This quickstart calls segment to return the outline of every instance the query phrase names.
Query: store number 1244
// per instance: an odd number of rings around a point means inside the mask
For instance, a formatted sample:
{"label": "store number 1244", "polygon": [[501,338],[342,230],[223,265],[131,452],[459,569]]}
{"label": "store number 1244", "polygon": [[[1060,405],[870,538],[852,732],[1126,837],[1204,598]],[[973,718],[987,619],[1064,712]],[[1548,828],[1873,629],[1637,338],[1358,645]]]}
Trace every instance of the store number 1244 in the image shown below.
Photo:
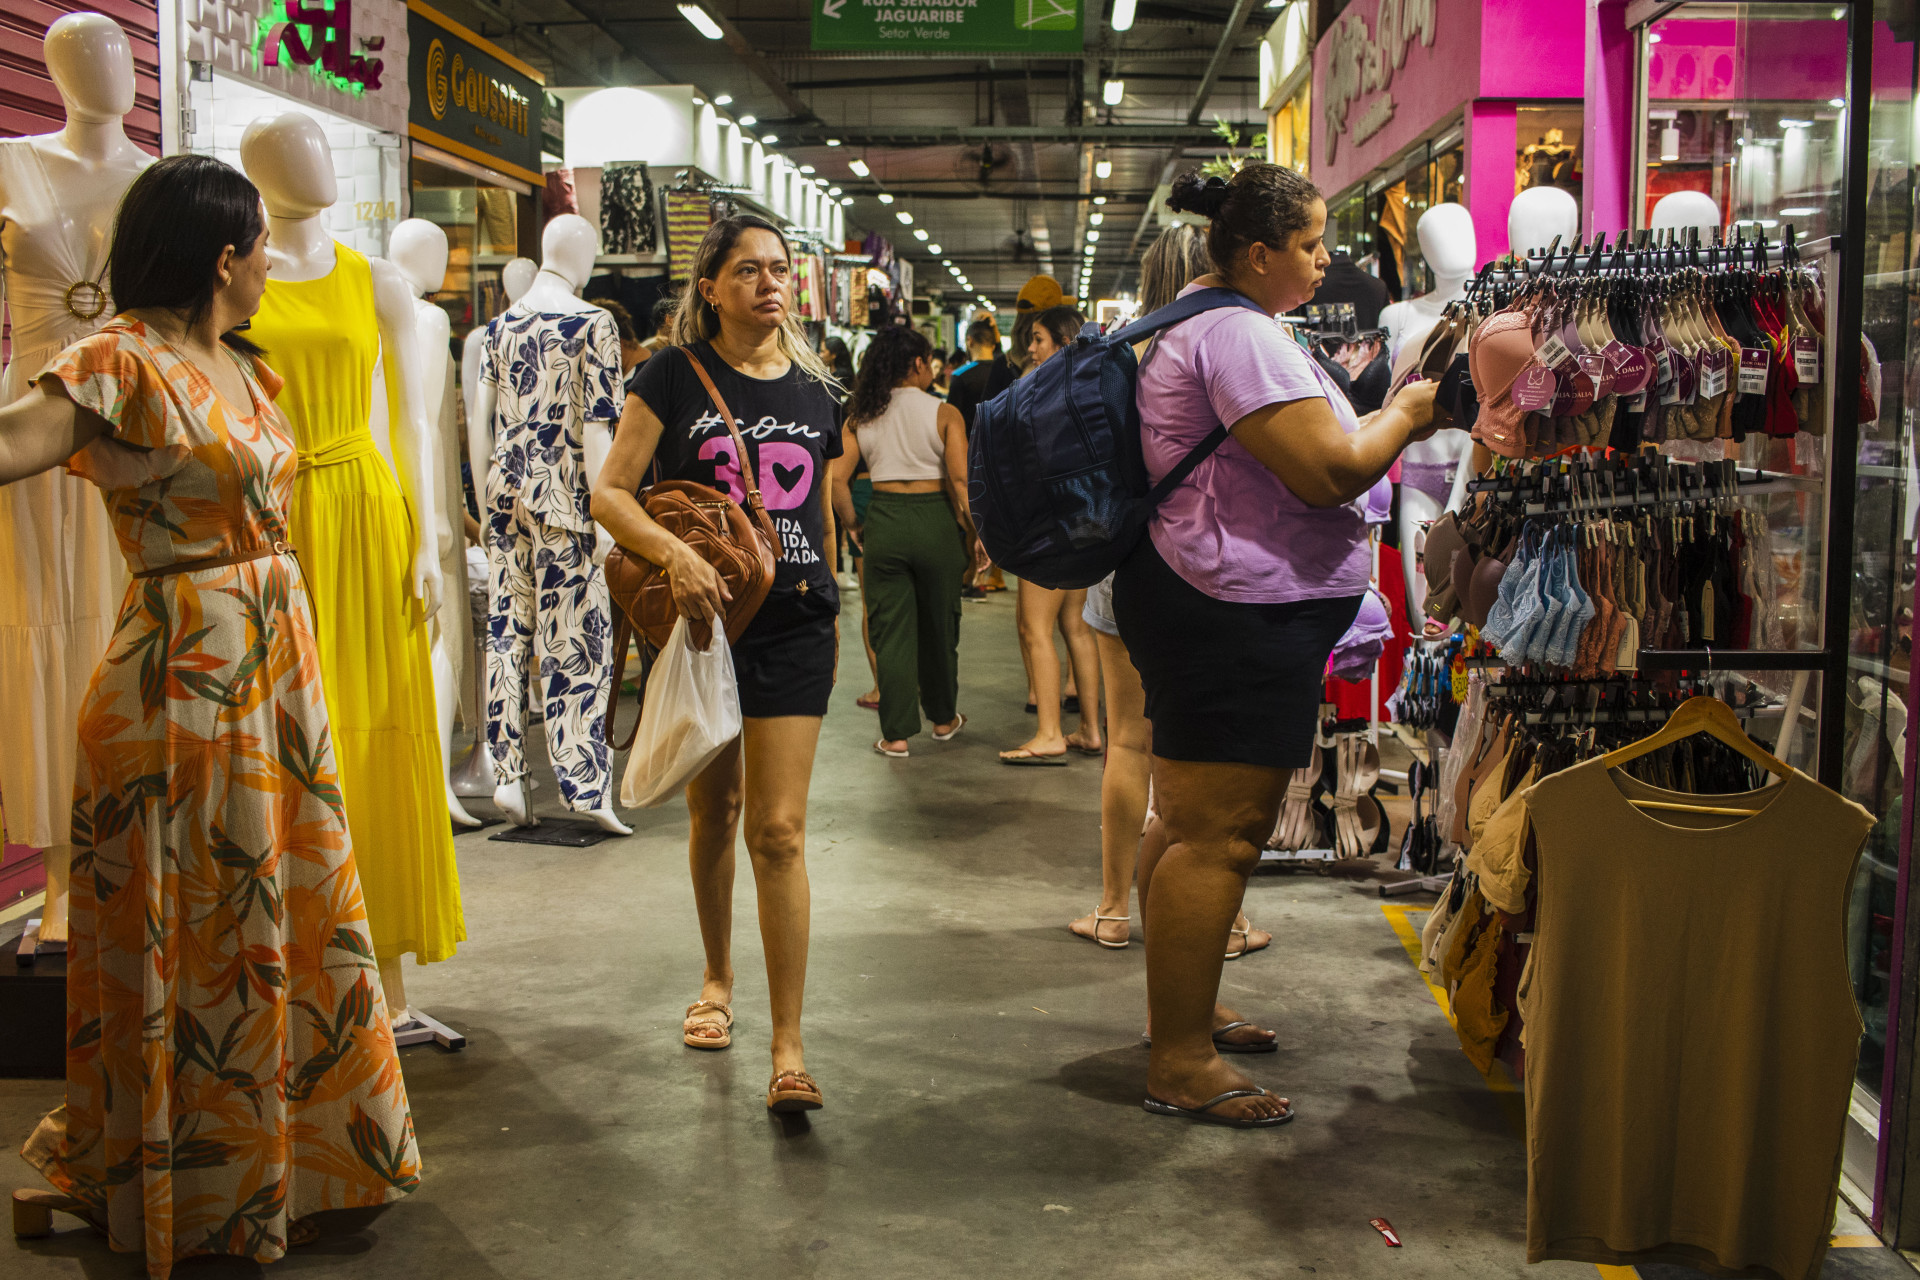
{"label": "store number 1244", "polygon": [[397,201],[356,201],[354,205],[355,220],[361,222],[370,222],[393,221],[397,219]]}

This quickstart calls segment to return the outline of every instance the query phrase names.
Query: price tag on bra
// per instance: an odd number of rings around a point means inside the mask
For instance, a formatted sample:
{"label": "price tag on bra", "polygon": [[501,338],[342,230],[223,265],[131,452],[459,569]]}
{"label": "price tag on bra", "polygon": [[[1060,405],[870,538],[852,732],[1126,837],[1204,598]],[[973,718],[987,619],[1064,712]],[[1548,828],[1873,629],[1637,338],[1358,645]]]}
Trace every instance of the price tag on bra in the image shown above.
{"label": "price tag on bra", "polygon": [[1540,412],[1552,406],[1558,389],[1558,381],[1549,370],[1537,364],[1526,366],[1516,378],[1509,394],[1513,404],[1525,412]]}
{"label": "price tag on bra", "polygon": [[1792,348],[1796,373],[1802,386],[1819,384],[1821,371],[1818,341],[1810,336],[1793,339]]}
{"label": "price tag on bra", "polygon": [[1657,372],[1657,382],[1664,386],[1673,380],[1673,370],[1668,348],[1664,341],[1660,341],[1652,348]]}
{"label": "price tag on bra", "polygon": [[1742,395],[1764,395],[1767,388],[1767,377],[1769,365],[1769,351],[1764,348],[1742,348],[1737,378],[1737,390]]}
{"label": "price tag on bra", "polygon": [[1620,394],[1634,394],[1644,389],[1651,365],[1644,351],[1614,338],[1602,351],[1612,369],[1614,390]]}
{"label": "price tag on bra", "polygon": [[1724,350],[1712,349],[1703,354],[1700,364],[1698,395],[1702,398],[1710,399],[1719,396],[1726,390],[1728,357]]}
{"label": "price tag on bra", "polygon": [[1593,385],[1595,398],[1600,399],[1614,392],[1614,381],[1611,369],[1604,355],[1594,352],[1581,353],[1576,359],[1580,372],[1586,376]]}
{"label": "price tag on bra", "polygon": [[1571,351],[1558,335],[1548,337],[1547,341],[1535,352],[1535,362],[1544,369],[1555,370],[1570,360]]}

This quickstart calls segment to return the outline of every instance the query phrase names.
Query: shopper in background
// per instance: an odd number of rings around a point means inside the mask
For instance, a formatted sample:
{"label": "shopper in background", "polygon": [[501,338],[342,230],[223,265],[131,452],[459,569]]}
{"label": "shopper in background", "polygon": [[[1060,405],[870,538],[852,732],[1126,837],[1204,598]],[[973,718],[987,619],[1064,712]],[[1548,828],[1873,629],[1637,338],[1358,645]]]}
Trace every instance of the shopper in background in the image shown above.
{"label": "shopper in background", "polygon": [[856,375],[854,362],[846,342],[838,337],[828,337],[822,340],[819,352],[833,378],[840,386],[842,394],[853,385]]}
{"label": "shopper in background", "polygon": [[[976,541],[967,504],[966,434],[959,412],[929,394],[934,353],[926,337],[901,325],[880,330],[868,348],[848,403],[844,453],[832,463],[833,493],[837,514],[864,553],[863,600],[877,658],[881,736],[873,749],[892,758],[906,758],[924,707],[936,742],[950,741],[966,723],[957,709],[960,587]],[[862,457],[870,465],[874,494],[864,516],[855,513],[849,481]]]}
{"label": "shopper in background", "polygon": [[678,296],[671,293],[655,301],[651,311],[653,334],[641,343],[643,352],[638,359],[642,362],[673,344],[672,331],[679,303]]}
{"label": "shopper in background", "polygon": [[[1111,574],[1087,591],[1082,617],[1095,634],[1106,715],[1107,748],[1101,786],[1102,898],[1093,912],[1069,923],[1070,931],[1110,949],[1126,949],[1131,937],[1130,906],[1136,865],[1143,838],[1164,844],[1157,816],[1148,830],[1151,727],[1145,716],[1142,683],[1112,620]],[[1171,303],[1189,282],[1213,270],[1203,231],[1188,222],[1176,222],[1165,230],[1143,256],[1141,268],[1142,314],[1149,314]],[[1232,1044],[1260,1044],[1274,1040],[1273,1034],[1245,1024],[1229,1009],[1217,1008],[1214,1032]],[[1236,919],[1226,957],[1231,960],[1270,944],[1271,934],[1252,929],[1244,915]],[[1136,351],[1143,356],[1148,343],[1140,343]]]}
{"label": "shopper in background", "polygon": [[1206,215],[1213,271],[1187,286],[1235,288],[1258,306],[1210,311],[1162,332],[1136,387],[1149,477],[1156,482],[1222,421],[1232,436],[1169,495],[1114,579],[1114,617],[1142,681],[1153,740],[1152,784],[1167,846],[1144,845],[1140,865],[1152,1036],[1146,1109],[1237,1127],[1268,1127],[1292,1119],[1290,1102],[1260,1089],[1222,1059],[1213,1025],[1221,968],[1251,870],[1274,826],[1288,774],[1309,761],[1326,660],[1357,613],[1371,570],[1366,521],[1356,505],[1408,443],[1429,434],[1434,383],[1410,384],[1364,428],[1321,368],[1269,318],[1310,299],[1327,263],[1324,202],[1308,179],[1283,166],[1251,162],[1228,181],[1187,173],[1175,181],[1169,208]]}
{"label": "shopper in background", "polygon": [[969,361],[956,368],[950,382],[949,403],[958,410],[970,431],[975,407],[995,397],[1015,380],[1015,373],[1002,348],[1000,335],[994,320],[986,318],[971,321],[965,336]]}
{"label": "shopper in background", "polygon": [[837,661],[837,585],[830,568],[832,544],[827,465],[841,453],[841,407],[831,375],[793,314],[791,250],[779,229],[755,215],[722,219],[710,227],[698,249],[674,330],[676,350],[643,364],[593,495],[593,516],[622,547],[665,569],[681,616],[705,620],[723,614],[728,594],[717,572],[701,556],[650,518],[636,496],[657,461],[661,478],[693,480],[746,499],[732,441],[690,360],[698,360],[743,428],[754,476],[766,494],[783,537],[772,590],[732,648],[744,726],[741,738],[689,784],[690,862],[706,962],[700,998],[689,1008],[682,1039],[694,1048],[722,1049],[731,1044],[733,974],[731,940],[736,831],[742,824],[753,868],[770,993],[773,1071],[765,1101],[772,1111],[814,1109],[824,1103],[819,1088],[805,1070],[801,1028],[810,916],[805,850],[808,787]]}
{"label": "shopper in background", "polygon": [[615,324],[620,353],[623,378],[627,377],[647,355],[643,342],[638,336],[632,316],[622,304],[611,298],[594,298],[589,300],[609,313]]}
{"label": "shopper in background", "polygon": [[119,1252],[146,1253],[145,1275],[164,1280],[176,1260],[219,1253],[265,1263],[317,1238],[316,1211],[381,1206],[415,1190],[421,1174],[413,1127],[344,817],[305,579],[286,540],[297,449],[273,398],[283,385],[239,327],[258,311],[269,273],[261,196],[243,174],[212,157],[177,155],[153,163],[124,193],[107,259],[120,314],[58,355],[24,395],[0,411],[0,486],[64,465],[102,488],[134,581],[79,715],[66,1025],[72,1029],[63,1105],[43,1120],[22,1154],[64,1194],[16,1192],[16,1215],[24,1200],[89,1219]]}
{"label": "shopper in background", "polygon": [[[946,400],[950,390],[952,366],[944,352],[937,350],[929,342],[931,375],[927,391],[942,401]],[[962,428],[964,434],[965,427],[964,422]]]}
{"label": "shopper in background", "polygon": [[[1104,751],[1101,727],[1098,658],[1092,632],[1082,616],[1087,591],[1049,589],[1022,579],[1017,607],[1019,640],[1029,680],[1029,709],[1039,717],[1035,735],[1019,747],[999,753],[1003,763],[1016,766],[1065,765],[1069,749],[1094,756]],[[1031,331],[1027,368],[1029,373],[1070,343],[1085,323],[1085,317],[1072,306],[1059,305],[1022,314]],[[1078,697],[1079,728],[1071,736],[1063,734],[1060,664],[1052,639],[1057,628],[1065,639]]]}

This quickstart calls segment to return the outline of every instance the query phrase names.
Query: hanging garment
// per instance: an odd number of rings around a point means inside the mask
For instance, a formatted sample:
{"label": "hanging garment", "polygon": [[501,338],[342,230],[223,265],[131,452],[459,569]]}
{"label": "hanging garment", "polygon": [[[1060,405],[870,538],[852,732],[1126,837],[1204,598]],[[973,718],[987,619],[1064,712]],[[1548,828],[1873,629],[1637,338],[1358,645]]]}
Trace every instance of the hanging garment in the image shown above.
{"label": "hanging garment", "polygon": [[[299,561],[272,552],[237,564],[145,578],[130,595],[86,698],[75,812],[76,855],[67,984],[67,1102],[43,1122],[24,1153],[54,1184],[105,1220],[115,1250],[146,1253],[148,1276],[164,1278],[179,1258],[217,1252],[271,1261],[283,1255],[290,1221],[319,1211],[391,1203],[417,1186],[420,1164],[339,788],[307,592]],[[288,538],[296,453],[269,402],[281,383],[269,369],[243,361],[251,404],[229,405],[200,372],[134,320],[121,319],[64,353],[53,369],[75,401],[108,419],[126,446],[192,448],[168,477],[108,496],[125,562],[138,572],[272,546]],[[86,453],[71,465],[89,475]]]}
{"label": "hanging garment", "polygon": [[544,222],[562,214],[579,214],[579,209],[574,172],[571,168],[560,168],[546,173],[542,197]]}
{"label": "hanging garment", "polygon": [[415,519],[370,430],[374,370],[380,351],[369,262],[359,252],[336,242],[335,268],[323,278],[301,282],[270,278],[250,333],[287,382],[279,401],[300,451],[290,529],[312,597],[331,731],[375,948],[382,961],[412,953],[421,964],[446,959],[465,936],[457,869],[444,799],[445,786],[431,672],[429,627],[408,592]]}
{"label": "hanging garment", "polygon": [[[5,841],[42,848],[68,844],[75,773],[75,728],[92,673],[113,634],[127,579],[107,509],[92,486],[58,469],[0,487],[0,744],[0,807]],[[88,285],[105,281],[105,244],[90,252],[79,229],[66,221],[38,150],[26,139],[0,139],[0,280],[11,330],[11,361],[0,374],[0,404],[10,403],[26,392],[32,379],[67,344],[95,330],[115,313],[110,299]]]}
{"label": "hanging garment", "polygon": [[665,194],[670,277],[675,280],[684,280],[690,277],[698,247],[712,222],[710,202],[705,193],[688,190],[669,190]]}
{"label": "hanging garment", "polygon": [[603,576],[591,557],[595,538],[585,460],[586,424],[616,421],[623,398],[617,333],[610,314],[597,307],[580,312],[541,313],[516,306],[499,318],[482,350],[480,382],[495,387],[494,446],[486,479],[490,605],[486,721],[498,782],[510,783],[527,773],[523,742],[526,655],[538,628],[549,746],[563,801],[577,813],[598,809],[607,800],[612,761],[602,722],[610,675],[610,605]]}
{"label": "hanging garment", "polygon": [[514,192],[501,188],[479,186],[475,188],[476,202],[476,236],[482,252],[513,254],[518,252],[517,197]]}
{"label": "hanging garment", "polygon": [[609,254],[651,254],[655,252],[655,221],[646,163],[609,163],[602,171],[600,205],[602,252]]}
{"label": "hanging garment", "polygon": [[[1763,1267],[1788,1280],[1815,1280],[1827,1247],[1861,1024],[1848,975],[1844,929],[1854,865],[1872,815],[1795,770],[1780,787],[1705,798],[1659,789],[1620,773],[1598,758],[1543,779],[1526,794],[1537,854],[1535,939],[1518,1004],[1527,1028],[1528,1262],[1557,1258],[1611,1265],[1657,1262],[1731,1269]],[[1750,818],[1636,809],[1633,798],[1759,810]]]}

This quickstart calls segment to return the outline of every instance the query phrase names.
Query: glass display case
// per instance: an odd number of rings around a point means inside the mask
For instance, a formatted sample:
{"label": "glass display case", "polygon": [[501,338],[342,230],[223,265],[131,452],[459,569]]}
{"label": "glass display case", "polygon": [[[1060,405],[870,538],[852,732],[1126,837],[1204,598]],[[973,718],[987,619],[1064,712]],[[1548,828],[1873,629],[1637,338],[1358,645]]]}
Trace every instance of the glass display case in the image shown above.
{"label": "glass display case", "polygon": [[[1910,6],[1902,27],[1883,0],[1873,26],[1866,168],[1851,175],[1865,189],[1864,227],[1847,227],[1848,172],[1850,10],[1845,4],[1682,4],[1640,31],[1637,218],[1642,226],[1718,226],[1725,234],[1780,242],[1789,230],[1817,261],[1826,289],[1826,330],[1817,395],[1858,425],[1829,434],[1747,439],[1739,461],[1804,477],[1804,493],[1771,501],[1770,524],[1795,561],[1779,563],[1783,583],[1799,586],[1783,604],[1798,643],[1824,648],[1827,687],[1806,702],[1820,713],[1818,756],[1792,760],[1870,811],[1875,820],[1859,864],[1849,904],[1846,944],[1856,1000],[1865,1025],[1843,1169],[1848,1198],[1868,1210],[1881,1190],[1881,1100],[1887,1086],[1901,885],[1905,746],[1914,587],[1915,484],[1908,349],[1920,320],[1914,252],[1913,150],[1916,51]],[[1843,294],[1862,275],[1860,338],[1842,331]],[[1836,454],[1834,434],[1853,442],[1849,458]],[[1849,244],[1860,244],[1859,262],[1844,261]],[[1808,580],[1826,568],[1834,582]]]}

